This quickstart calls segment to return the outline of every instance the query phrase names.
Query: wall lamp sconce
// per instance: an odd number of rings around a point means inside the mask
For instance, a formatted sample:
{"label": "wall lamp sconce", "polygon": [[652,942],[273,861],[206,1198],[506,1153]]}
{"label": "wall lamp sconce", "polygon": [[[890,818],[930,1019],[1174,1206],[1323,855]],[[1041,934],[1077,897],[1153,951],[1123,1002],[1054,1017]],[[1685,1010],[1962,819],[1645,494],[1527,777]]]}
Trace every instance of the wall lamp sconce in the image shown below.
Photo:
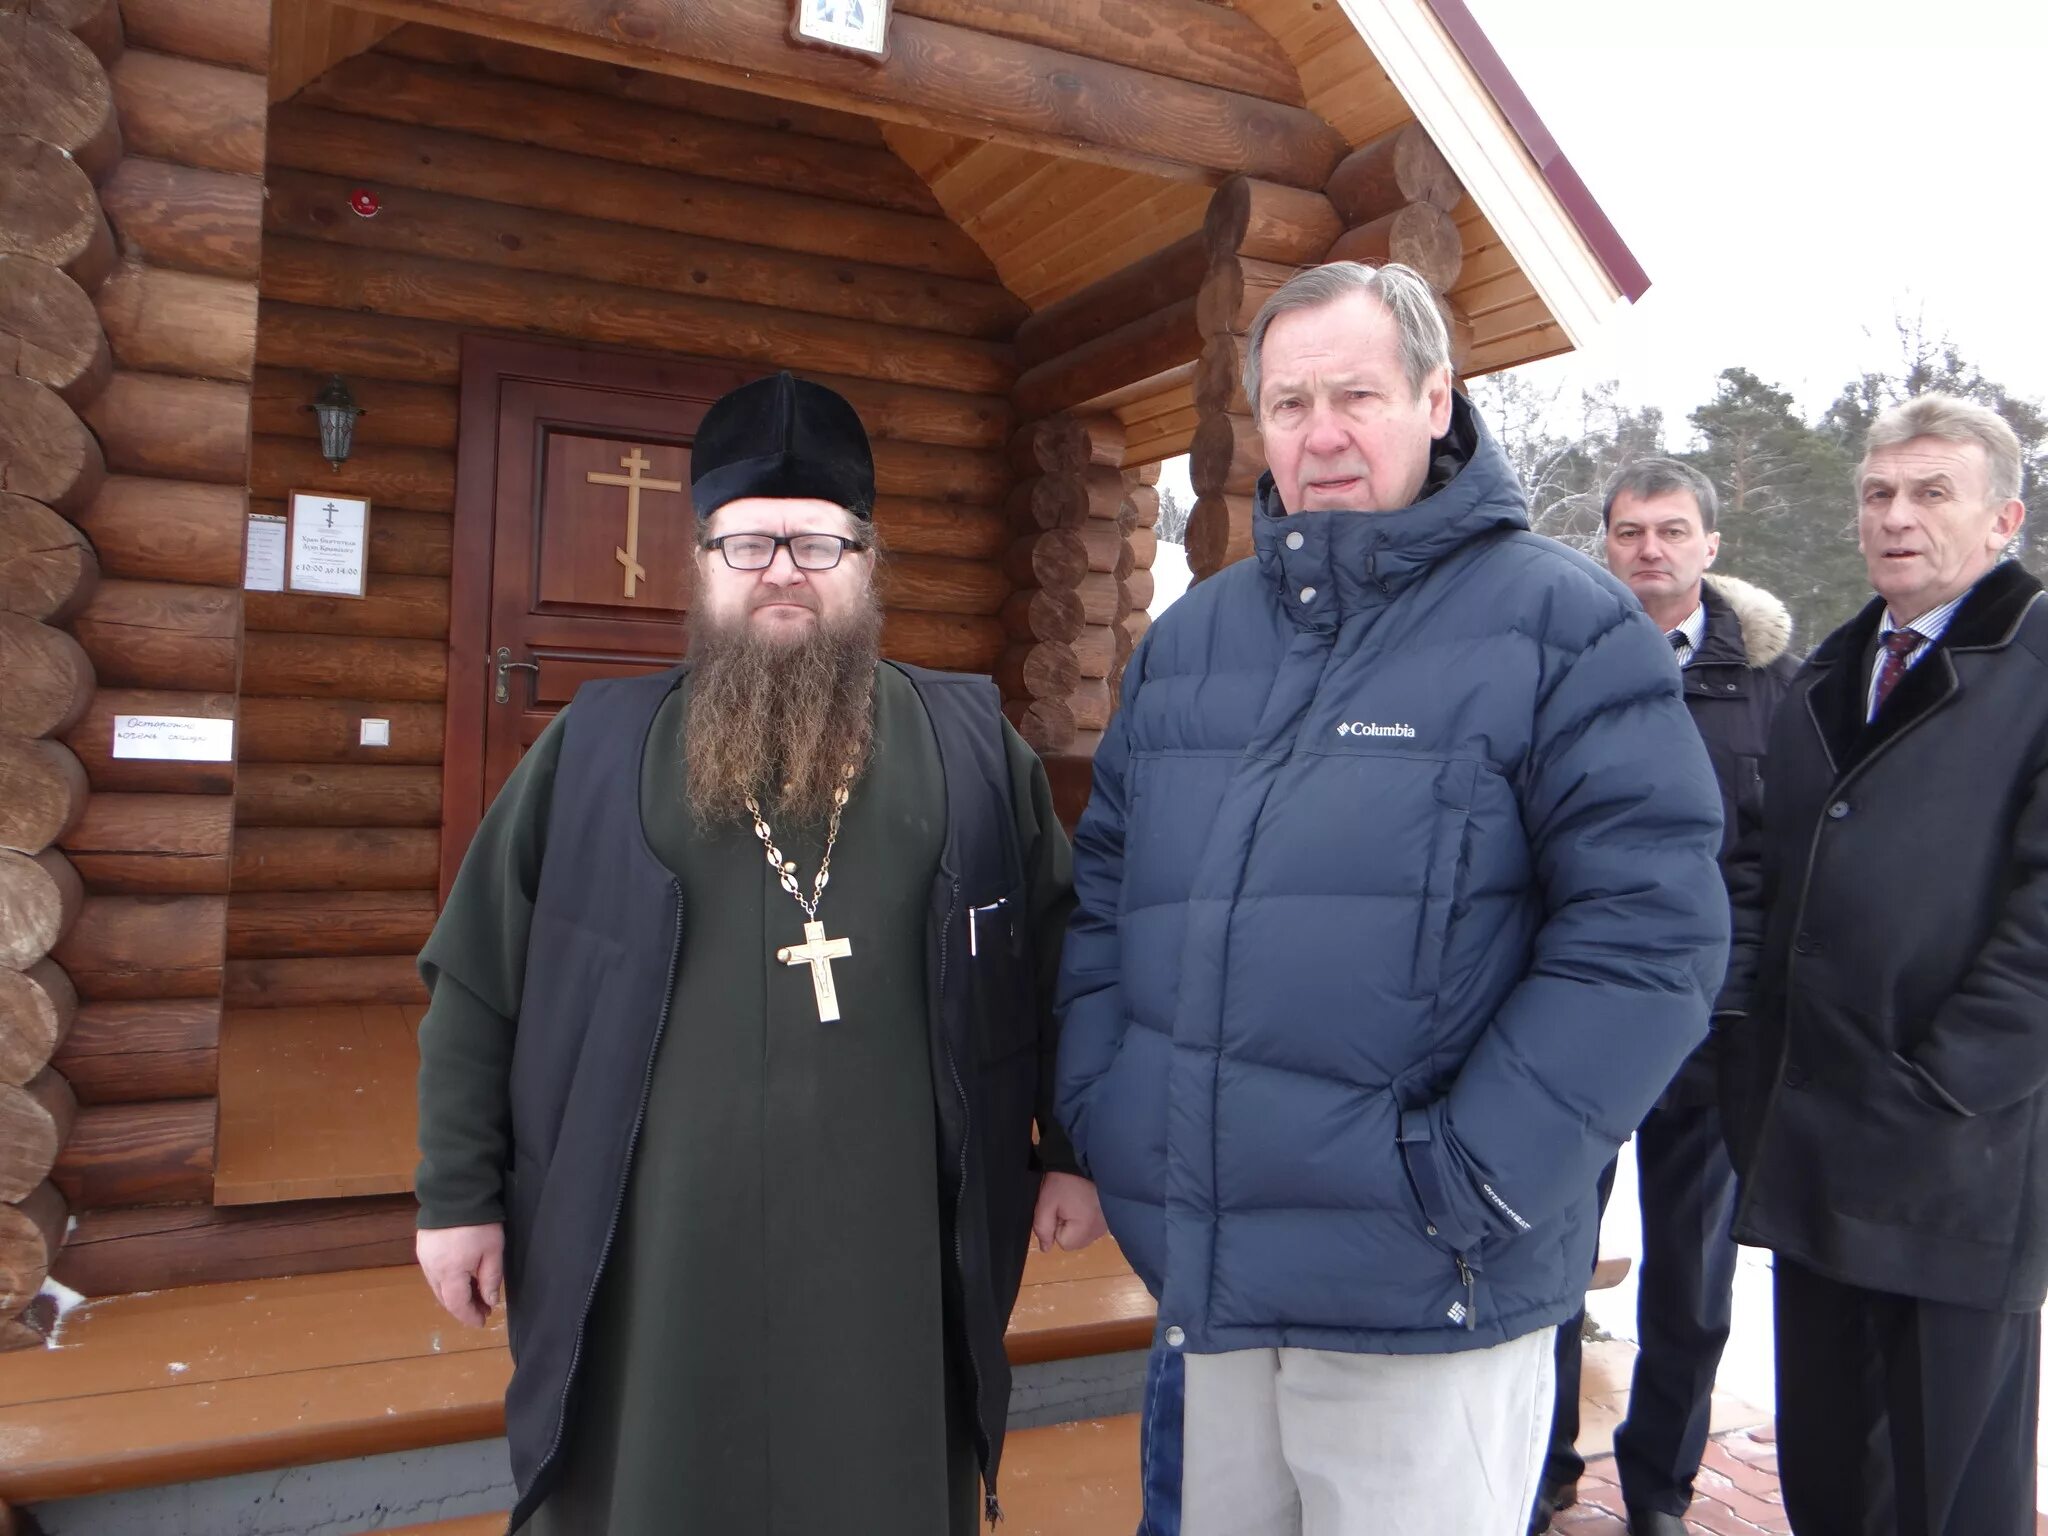
{"label": "wall lamp sconce", "polygon": [[337,472],[351,454],[356,419],[365,412],[357,405],[342,376],[336,372],[309,408],[317,416],[322,454]]}

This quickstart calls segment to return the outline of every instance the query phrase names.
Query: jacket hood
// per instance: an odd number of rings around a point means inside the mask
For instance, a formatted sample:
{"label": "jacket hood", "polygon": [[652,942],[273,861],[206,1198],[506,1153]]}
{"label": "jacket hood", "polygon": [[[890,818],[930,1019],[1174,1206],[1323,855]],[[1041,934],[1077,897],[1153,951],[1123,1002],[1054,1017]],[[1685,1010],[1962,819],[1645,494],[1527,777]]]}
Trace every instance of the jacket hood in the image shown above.
{"label": "jacket hood", "polygon": [[1793,632],[1793,620],[1788,608],[1767,590],[1733,577],[1716,574],[1702,583],[1711,618],[1714,607],[1724,608],[1734,619],[1739,630],[1743,664],[1753,668],[1766,668],[1788,652]]}
{"label": "jacket hood", "polygon": [[1498,531],[1528,529],[1527,499],[1506,457],[1464,395],[1454,394],[1452,422],[1446,434],[1432,444],[1432,471],[1423,497],[1405,509],[1378,513],[1326,510],[1290,514],[1285,510],[1270,471],[1260,478],[1253,522],[1254,549],[1265,576],[1274,583],[1288,613],[1304,628],[1334,628],[1346,612],[1381,605],[1446,557],[1476,539]]}

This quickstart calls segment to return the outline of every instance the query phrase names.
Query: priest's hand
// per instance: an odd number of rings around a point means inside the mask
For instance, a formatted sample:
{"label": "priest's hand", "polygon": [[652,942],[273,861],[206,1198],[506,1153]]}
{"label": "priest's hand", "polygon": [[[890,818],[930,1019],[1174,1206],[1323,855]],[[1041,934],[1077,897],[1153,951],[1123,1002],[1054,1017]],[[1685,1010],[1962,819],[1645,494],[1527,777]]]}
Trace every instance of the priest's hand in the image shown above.
{"label": "priest's hand", "polygon": [[1084,1248],[1105,1234],[1107,1230],[1095,1184],[1086,1178],[1062,1172],[1047,1172],[1043,1177],[1034,1215],[1033,1231],[1041,1252],[1049,1252],[1055,1246],[1071,1251]]}
{"label": "priest's hand", "polygon": [[440,1303],[457,1320],[469,1326],[483,1326],[502,1296],[504,1233],[502,1224],[492,1224],[421,1230],[416,1234],[416,1255],[426,1278]]}

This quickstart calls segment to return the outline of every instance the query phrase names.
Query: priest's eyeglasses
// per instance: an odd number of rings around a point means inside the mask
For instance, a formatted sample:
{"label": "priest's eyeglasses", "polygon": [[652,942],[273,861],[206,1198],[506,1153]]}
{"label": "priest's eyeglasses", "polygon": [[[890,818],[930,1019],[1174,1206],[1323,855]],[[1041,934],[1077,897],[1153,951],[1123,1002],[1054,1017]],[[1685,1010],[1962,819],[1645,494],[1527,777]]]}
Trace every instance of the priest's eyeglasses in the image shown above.
{"label": "priest's eyeglasses", "polygon": [[732,570],[747,572],[762,571],[772,565],[778,549],[787,548],[796,568],[803,571],[824,571],[836,568],[845,552],[865,551],[869,546],[861,541],[824,533],[803,533],[785,536],[749,533],[724,535],[707,541],[707,546],[718,551]]}

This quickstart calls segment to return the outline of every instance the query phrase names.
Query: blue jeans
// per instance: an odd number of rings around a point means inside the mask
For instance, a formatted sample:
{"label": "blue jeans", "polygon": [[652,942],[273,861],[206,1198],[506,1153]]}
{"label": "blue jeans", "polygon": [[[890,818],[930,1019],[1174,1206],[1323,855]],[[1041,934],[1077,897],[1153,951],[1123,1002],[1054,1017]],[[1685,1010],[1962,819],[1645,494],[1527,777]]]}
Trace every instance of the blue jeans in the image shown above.
{"label": "blue jeans", "polygon": [[1183,1421],[1185,1400],[1184,1357],[1155,1343],[1148,1362],[1141,1421],[1141,1457],[1143,1512],[1136,1536],[1178,1536],[1180,1528],[1184,1438]]}

